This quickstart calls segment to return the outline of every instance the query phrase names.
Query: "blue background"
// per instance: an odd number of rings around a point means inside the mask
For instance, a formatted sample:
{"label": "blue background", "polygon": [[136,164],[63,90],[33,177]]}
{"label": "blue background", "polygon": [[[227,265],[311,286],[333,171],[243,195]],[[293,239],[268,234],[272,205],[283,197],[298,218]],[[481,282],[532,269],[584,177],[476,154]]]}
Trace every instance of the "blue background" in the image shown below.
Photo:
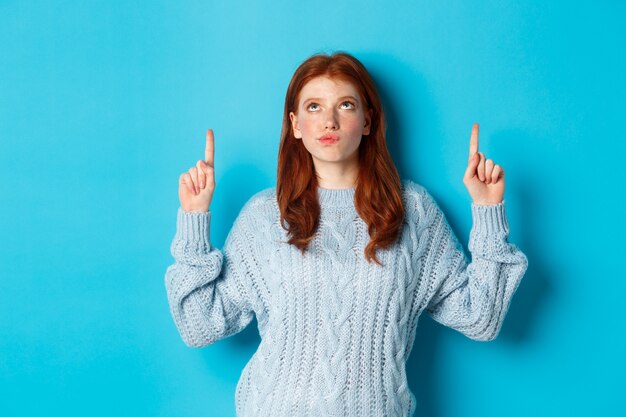
{"label": "blue background", "polygon": [[408,366],[409,382],[419,401],[417,416],[552,416],[625,415],[626,329],[624,322],[624,163],[626,122],[625,3],[616,1],[539,2],[527,1],[401,1],[393,3],[353,1],[283,2],[60,2],[0,1],[0,416],[234,416],[234,390],[240,373],[260,342],[255,320],[244,332],[200,350],[185,347],[169,314],[164,285],[165,268],[174,261],[168,249],[175,231],[178,177],[204,155],[205,129],[214,128],[217,187],[213,203],[212,242],[220,248],[240,208],[253,193],[275,184],[276,162],[284,96],[290,78],[299,63],[315,52],[348,51],[363,61],[377,82],[388,115],[388,144],[401,174],[426,186],[442,207],[465,246],[471,225],[470,198],[463,184],[472,122],[481,122],[480,149],[505,168],[510,240],[527,254],[530,264],[497,340],[487,343],[475,342],[423,315]]}

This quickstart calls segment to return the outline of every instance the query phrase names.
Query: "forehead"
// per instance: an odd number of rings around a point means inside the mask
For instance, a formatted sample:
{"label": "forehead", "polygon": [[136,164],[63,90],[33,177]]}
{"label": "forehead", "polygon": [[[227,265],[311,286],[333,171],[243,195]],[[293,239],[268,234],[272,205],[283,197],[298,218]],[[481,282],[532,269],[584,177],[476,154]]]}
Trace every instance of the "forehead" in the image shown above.
{"label": "forehead", "polygon": [[358,99],[360,98],[358,90],[352,82],[337,78],[331,78],[327,76],[319,76],[308,81],[302,88],[300,92],[300,99],[305,100],[310,97],[316,97],[320,98],[327,97],[339,97],[347,95],[351,95]]}

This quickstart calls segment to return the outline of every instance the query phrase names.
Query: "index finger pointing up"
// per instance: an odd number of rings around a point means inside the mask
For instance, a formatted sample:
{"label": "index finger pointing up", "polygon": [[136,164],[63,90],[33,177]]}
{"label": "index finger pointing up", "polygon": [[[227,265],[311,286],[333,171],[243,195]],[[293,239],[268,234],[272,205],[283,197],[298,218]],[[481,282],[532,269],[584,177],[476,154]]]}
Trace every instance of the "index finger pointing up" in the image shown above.
{"label": "index finger pointing up", "polygon": [[214,137],[212,129],[208,129],[207,132],[206,138],[205,157],[205,161],[208,165],[212,167],[214,164]]}
{"label": "index finger pointing up", "polygon": [[479,125],[478,123],[474,123],[472,130],[470,141],[469,155],[470,159],[477,151],[478,153],[478,141]]}

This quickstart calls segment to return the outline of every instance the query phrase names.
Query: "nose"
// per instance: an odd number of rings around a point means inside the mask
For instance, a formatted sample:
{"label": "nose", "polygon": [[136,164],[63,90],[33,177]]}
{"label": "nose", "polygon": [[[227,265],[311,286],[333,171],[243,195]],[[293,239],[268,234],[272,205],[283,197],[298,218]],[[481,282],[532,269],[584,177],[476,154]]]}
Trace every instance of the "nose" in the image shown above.
{"label": "nose", "polygon": [[332,109],[327,112],[324,122],[325,126],[325,129],[331,129],[335,130],[338,129],[338,119],[333,109]]}

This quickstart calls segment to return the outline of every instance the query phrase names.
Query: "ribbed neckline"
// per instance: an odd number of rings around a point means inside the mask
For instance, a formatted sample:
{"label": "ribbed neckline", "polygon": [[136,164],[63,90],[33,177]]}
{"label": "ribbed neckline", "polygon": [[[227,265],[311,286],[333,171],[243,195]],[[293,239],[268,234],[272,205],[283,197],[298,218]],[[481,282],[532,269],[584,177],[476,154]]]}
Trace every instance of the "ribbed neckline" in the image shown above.
{"label": "ribbed neckline", "polygon": [[354,197],[356,188],[355,187],[343,189],[327,189],[319,187],[318,186],[317,191],[319,202],[321,207],[354,207]]}

